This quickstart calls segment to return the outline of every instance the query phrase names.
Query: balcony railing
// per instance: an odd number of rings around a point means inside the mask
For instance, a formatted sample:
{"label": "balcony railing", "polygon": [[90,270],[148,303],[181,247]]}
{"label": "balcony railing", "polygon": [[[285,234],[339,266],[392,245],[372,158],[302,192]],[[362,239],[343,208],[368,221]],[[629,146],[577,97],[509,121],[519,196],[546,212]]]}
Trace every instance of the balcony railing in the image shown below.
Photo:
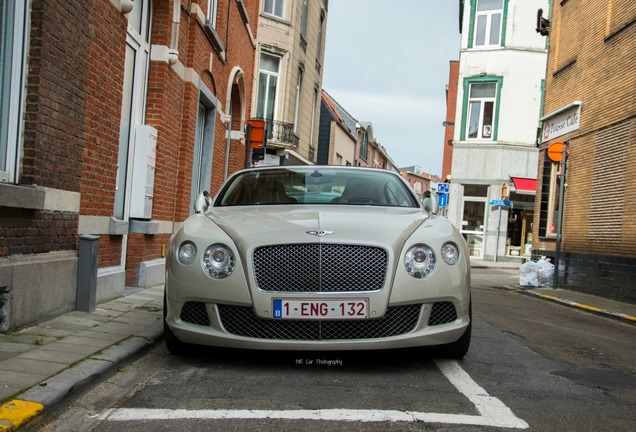
{"label": "balcony railing", "polygon": [[265,120],[265,125],[268,135],[267,142],[273,144],[279,144],[290,147],[297,147],[299,143],[299,139],[294,132],[294,124],[270,119],[257,118],[257,120]]}

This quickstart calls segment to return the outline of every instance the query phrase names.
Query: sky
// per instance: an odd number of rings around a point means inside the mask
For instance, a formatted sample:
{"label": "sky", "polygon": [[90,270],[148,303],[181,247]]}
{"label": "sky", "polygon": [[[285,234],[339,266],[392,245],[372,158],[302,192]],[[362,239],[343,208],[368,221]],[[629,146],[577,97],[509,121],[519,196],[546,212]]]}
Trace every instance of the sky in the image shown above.
{"label": "sky", "polygon": [[445,92],[448,81],[450,60],[459,60],[460,39],[459,26],[459,1],[452,0],[329,0],[328,9],[323,80],[323,87],[350,115],[362,122],[372,122],[374,136],[398,167],[418,166],[427,173],[441,176],[446,108]]}

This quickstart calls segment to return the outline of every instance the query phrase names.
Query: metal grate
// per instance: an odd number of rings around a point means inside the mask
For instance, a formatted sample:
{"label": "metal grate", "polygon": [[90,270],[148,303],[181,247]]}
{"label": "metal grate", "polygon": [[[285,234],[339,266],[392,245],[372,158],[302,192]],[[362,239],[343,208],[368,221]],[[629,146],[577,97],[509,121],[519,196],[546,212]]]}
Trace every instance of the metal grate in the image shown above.
{"label": "metal grate", "polygon": [[359,320],[336,320],[324,321],[263,319],[256,316],[252,308],[239,306],[225,305],[218,305],[222,325],[228,333],[240,336],[261,339],[286,340],[304,340],[309,341],[332,340],[370,339],[396,336],[405,334],[414,330],[419,320],[421,305],[412,305],[389,307],[385,316],[377,319]]}
{"label": "metal grate", "polygon": [[452,302],[438,302],[433,304],[432,310],[428,322],[428,326],[434,326],[449,323],[455,321],[457,318],[457,313],[455,307]]}
{"label": "metal grate", "polygon": [[209,326],[210,323],[205,303],[201,302],[186,302],[182,308],[180,317],[182,321],[193,324],[205,326]]}
{"label": "metal grate", "polygon": [[254,251],[254,270],[258,288],[265,291],[286,292],[342,292],[375,291],[381,290],[384,284],[388,263],[388,252],[381,248],[358,245],[325,244],[314,243],[310,244],[299,244],[268,246],[259,248]]}

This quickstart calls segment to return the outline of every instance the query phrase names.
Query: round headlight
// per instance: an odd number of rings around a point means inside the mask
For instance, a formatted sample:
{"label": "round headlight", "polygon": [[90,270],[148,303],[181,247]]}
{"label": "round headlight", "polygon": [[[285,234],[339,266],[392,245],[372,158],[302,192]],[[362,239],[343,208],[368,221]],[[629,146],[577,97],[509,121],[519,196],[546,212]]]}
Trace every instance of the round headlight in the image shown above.
{"label": "round headlight", "polygon": [[197,251],[195,244],[189,241],[187,241],[182,243],[179,247],[177,256],[180,263],[184,265],[189,265],[194,261],[196,257]]}
{"label": "round headlight", "polygon": [[454,265],[458,263],[460,258],[460,254],[458,246],[452,242],[447,242],[442,245],[441,251],[442,259],[449,265]]}
{"label": "round headlight", "polygon": [[222,244],[215,244],[208,247],[202,257],[202,266],[204,271],[211,277],[217,279],[222,279],[229,276],[233,272],[235,265],[235,258],[233,252],[226,246]]}
{"label": "round headlight", "polygon": [[420,244],[421,245],[416,245],[410,248],[405,255],[404,262],[406,270],[410,276],[417,278],[425,278],[432,274],[435,268],[436,262],[436,257],[433,249],[426,245]]}

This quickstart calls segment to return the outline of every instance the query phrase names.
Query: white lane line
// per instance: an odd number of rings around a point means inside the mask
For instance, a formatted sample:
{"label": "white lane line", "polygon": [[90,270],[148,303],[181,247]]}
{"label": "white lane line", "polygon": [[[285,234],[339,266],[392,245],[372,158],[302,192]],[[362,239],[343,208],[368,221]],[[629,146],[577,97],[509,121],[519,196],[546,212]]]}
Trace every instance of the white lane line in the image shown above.
{"label": "white lane line", "polygon": [[498,399],[491,396],[468,375],[460,366],[457,361],[443,360],[439,360],[435,362],[437,366],[451,383],[456,387],[458,391],[467,397],[475,406],[483,418],[490,419],[492,426],[510,427],[524,429],[530,427],[526,422],[516,417],[510,409]]}
{"label": "white lane line", "polygon": [[98,417],[103,421],[179,420],[194,419],[214,420],[235,419],[266,419],[377,422],[415,422],[474,425],[521,429],[526,429],[530,425],[517,417],[498,399],[489,395],[485,390],[472,380],[456,361],[436,361],[437,366],[458,391],[465,395],[475,406],[480,415],[471,415],[436,413],[406,412],[394,410],[363,410],[341,409],[306,410],[201,410],[167,409],[116,408],[105,411]]}

